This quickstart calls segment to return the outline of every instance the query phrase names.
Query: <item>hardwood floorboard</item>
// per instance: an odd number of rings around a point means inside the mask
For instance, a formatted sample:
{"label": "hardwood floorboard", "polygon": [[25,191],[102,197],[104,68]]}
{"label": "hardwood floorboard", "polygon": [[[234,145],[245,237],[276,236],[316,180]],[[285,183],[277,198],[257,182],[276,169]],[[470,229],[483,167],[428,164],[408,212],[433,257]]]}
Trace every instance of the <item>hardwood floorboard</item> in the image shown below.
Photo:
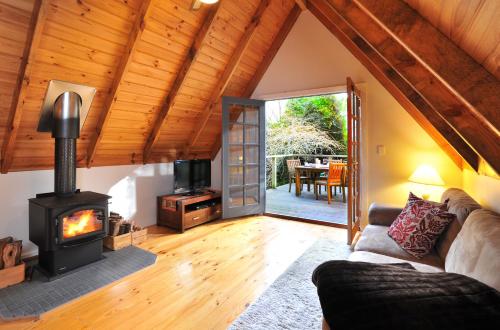
{"label": "hardwood floorboard", "polygon": [[219,221],[200,226],[179,234],[162,227],[150,227],[148,240],[139,246],[158,255],[157,263],[153,266],[134,274],[42,315],[39,320],[19,320],[7,323],[0,323],[0,329],[213,329],[225,329],[295,260],[316,240],[323,237],[346,243],[346,231],[342,229],[286,220],[265,216],[259,216],[227,221]]}

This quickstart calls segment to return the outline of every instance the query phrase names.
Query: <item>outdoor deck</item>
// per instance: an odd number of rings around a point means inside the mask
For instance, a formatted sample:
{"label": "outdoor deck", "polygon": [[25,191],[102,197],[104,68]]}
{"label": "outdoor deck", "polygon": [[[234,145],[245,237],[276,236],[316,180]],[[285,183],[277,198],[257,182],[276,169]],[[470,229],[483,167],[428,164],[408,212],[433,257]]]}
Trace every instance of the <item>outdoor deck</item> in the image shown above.
{"label": "outdoor deck", "polygon": [[316,200],[314,194],[313,187],[311,184],[311,190],[309,193],[306,186],[300,197],[295,196],[295,187],[293,184],[291,192],[288,192],[288,184],[272,189],[266,190],[266,213],[276,214],[288,216],[308,219],[340,224],[347,224],[347,203],[343,203],[341,193],[337,193],[337,196],[333,196],[331,204],[327,204],[327,199],[326,192],[322,191],[320,199]]}

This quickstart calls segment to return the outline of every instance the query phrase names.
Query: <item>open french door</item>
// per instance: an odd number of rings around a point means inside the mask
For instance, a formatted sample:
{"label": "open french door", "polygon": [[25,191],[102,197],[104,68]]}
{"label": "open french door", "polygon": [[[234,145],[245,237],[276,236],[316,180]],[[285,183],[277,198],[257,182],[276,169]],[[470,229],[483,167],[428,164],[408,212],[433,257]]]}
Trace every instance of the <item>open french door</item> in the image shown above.
{"label": "open french door", "polygon": [[223,218],[231,218],[264,213],[265,203],[265,101],[230,97],[222,97],[222,192]]}
{"label": "open french door", "polygon": [[360,207],[360,157],[361,153],[360,144],[360,127],[361,103],[360,92],[348,76],[347,81],[348,102],[347,100],[347,126],[348,132],[347,136],[348,150],[347,182],[348,190],[348,217],[347,221],[348,241],[348,245],[352,244],[354,237],[360,230],[360,218],[361,214]]}

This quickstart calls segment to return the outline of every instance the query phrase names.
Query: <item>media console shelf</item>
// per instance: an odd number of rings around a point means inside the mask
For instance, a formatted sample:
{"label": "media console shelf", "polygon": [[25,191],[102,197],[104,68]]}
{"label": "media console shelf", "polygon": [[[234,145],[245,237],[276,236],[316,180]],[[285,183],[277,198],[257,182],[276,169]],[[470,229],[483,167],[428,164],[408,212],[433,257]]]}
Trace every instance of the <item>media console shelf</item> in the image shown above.
{"label": "media console shelf", "polygon": [[207,222],[221,218],[222,214],[221,200],[221,196],[220,192],[206,192],[189,196],[181,194],[167,195],[157,197],[157,225],[164,226],[183,232],[187,229]]}

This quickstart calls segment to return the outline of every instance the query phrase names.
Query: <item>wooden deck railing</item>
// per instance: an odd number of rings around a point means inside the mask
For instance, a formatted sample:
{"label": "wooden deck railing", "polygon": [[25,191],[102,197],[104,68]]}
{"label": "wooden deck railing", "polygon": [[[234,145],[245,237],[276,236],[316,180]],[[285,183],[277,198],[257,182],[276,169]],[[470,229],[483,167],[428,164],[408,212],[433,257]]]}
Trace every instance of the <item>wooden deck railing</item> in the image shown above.
{"label": "wooden deck railing", "polygon": [[267,161],[270,160],[270,172],[268,184],[269,188],[276,188],[278,180],[278,167],[279,159],[283,158],[283,160],[286,158],[298,158],[305,162],[306,161],[310,162],[314,162],[315,158],[319,158],[321,159],[325,158],[332,159],[347,159],[347,155],[341,155],[309,154],[285,154],[283,155],[272,155],[266,156],[266,168],[267,166]]}

